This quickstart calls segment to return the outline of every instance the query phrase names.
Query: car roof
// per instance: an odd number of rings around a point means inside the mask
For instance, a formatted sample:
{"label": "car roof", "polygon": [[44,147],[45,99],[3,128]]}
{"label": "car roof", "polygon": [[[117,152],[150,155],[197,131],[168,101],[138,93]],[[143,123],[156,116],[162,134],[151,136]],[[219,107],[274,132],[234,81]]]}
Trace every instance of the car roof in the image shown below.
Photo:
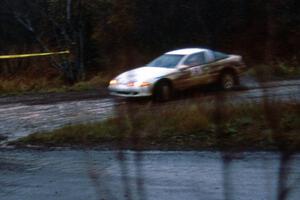
{"label": "car roof", "polygon": [[207,51],[207,49],[197,48],[186,48],[184,49],[180,49],[168,52],[165,54],[178,55],[188,55],[201,52],[206,51]]}

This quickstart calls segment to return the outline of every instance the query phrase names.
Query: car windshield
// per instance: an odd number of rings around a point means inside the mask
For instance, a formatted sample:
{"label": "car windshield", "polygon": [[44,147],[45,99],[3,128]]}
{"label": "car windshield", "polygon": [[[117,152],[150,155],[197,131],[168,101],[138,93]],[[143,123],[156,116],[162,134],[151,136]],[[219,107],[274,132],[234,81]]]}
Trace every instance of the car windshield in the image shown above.
{"label": "car windshield", "polygon": [[159,57],[148,64],[146,66],[156,67],[167,68],[175,68],[183,57],[185,56],[183,55],[172,55],[166,54]]}

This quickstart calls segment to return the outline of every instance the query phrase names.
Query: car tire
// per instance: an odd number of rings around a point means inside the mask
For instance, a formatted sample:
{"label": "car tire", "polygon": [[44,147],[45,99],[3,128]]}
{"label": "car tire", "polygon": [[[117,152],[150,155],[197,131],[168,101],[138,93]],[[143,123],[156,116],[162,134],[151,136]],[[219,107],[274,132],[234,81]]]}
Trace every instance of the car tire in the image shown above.
{"label": "car tire", "polygon": [[166,81],[162,81],[160,82],[159,82],[155,85],[153,93],[154,101],[161,102],[163,102],[171,100],[173,96],[173,91],[172,87],[170,83]]}
{"label": "car tire", "polygon": [[228,71],[224,71],[226,72],[223,72],[220,76],[219,84],[222,90],[231,90],[235,88],[239,83],[239,81],[237,76],[234,72]]}

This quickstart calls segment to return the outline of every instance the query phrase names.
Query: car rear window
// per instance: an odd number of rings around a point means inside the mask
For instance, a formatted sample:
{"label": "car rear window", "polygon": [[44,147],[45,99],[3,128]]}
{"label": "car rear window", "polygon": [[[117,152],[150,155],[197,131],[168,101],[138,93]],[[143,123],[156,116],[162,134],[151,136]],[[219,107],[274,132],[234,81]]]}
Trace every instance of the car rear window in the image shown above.
{"label": "car rear window", "polygon": [[190,56],[189,56],[185,62],[184,63],[185,65],[192,66],[201,65],[206,63],[204,53],[202,52],[194,54]]}

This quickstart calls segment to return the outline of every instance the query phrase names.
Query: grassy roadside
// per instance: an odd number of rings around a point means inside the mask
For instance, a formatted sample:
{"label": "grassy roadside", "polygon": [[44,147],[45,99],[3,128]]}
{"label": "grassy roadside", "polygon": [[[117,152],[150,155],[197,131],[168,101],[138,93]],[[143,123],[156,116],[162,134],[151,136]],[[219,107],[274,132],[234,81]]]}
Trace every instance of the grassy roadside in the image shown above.
{"label": "grassy roadside", "polygon": [[72,91],[84,91],[96,89],[100,87],[106,87],[109,81],[110,77],[109,75],[98,74],[88,80],[79,82],[71,86],[64,83],[61,78],[58,78],[49,80],[45,78],[35,78],[37,79],[29,78],[20,78],[8,79],[0,78],[0,95],[20,95],[28,93],[60,93]]}
{"label": "grassy roadside", "polygon": [[11,143],[18,146],[35,145],[49,147],[106,147],[112,149],[147,149],[192,150],[215,149],[242,150],[276,150],[280,149],[293,150],[300,150],[300,104],[294,103],[273,103],[266,105],[258,104],[246,104],[226,106],[220,104],[219,110],[214,103],[186,103],[179,105],[161,105],[151,106],[135,109],[120,108],[119,112],[115,118],[96,123],[67,126],[51,132],[36,133]]}

